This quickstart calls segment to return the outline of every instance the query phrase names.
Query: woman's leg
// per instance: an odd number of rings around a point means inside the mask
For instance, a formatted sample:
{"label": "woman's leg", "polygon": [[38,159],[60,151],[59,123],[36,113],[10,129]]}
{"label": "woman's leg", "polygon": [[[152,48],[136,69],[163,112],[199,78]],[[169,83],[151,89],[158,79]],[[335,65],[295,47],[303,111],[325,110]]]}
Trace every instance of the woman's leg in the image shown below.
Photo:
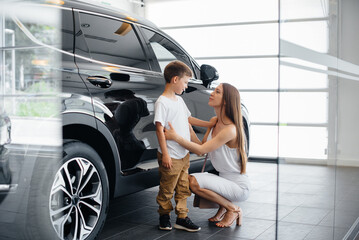
{"label": "woman's leg", "polygon": [[230,201],[213,191],[206,189],[200,187],[195,177],[190,175],[189,176],[189,182],[191,191],[203,198],[207,199],[220,205],[220,206],[224,208],[228,211],[234,211],[238,209],[238,206],[237,206]]}
{"label": "woman's leg", "polygon": [[[238,226],[239,225],[241,225],[242,209],[238,206],[237,206],[230,201],[224,197],[213,191],[205,188],[201,188],[195,177],[190,175],[189,178],[190,189],[196,194],[211,201],[215,202],[221,206],[221,207],[225,208],[226,212],[223,219],[215,225],[221,227],[227,227],[231,226],[233,222],[237,219]],[[221,180],[216,178],[216,182],[218,185],[218,180]],[[222,183],[225,184],[225,182]]]}

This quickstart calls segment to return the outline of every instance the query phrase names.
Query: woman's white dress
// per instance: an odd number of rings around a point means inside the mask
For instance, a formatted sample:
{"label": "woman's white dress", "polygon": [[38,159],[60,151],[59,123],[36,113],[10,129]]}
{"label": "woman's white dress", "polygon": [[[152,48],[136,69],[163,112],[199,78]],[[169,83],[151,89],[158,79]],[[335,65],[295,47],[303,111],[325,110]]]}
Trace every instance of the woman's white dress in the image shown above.
{"label": "woman's white dress", "polygon": [[[236,202],[245,201],[249,197],[250,187],[250,183],[247,174],[240,174],[241,170],[237,149],[233,148],[229,148],[225,143],[224,145],[213,151],[208,153],[208,156],[214,168],[219,172],[219,176],[217,175],[205,172],[203,173],[195,173],[190,175],[195,177],[198,183],[201,188],[208,189],[222,196],[228,200],[232,202]],[[208,137],[209,141],[212,137],[212,129]]]}

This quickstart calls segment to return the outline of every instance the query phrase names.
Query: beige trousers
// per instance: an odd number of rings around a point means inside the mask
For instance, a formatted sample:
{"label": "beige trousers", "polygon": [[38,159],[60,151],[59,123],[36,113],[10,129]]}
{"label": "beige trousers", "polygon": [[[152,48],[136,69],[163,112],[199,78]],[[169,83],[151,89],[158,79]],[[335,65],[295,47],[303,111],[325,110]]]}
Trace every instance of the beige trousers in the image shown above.
{"label": "beige trousers", "polygon": [[189,153],[184,158],[180,159],[172,159],[172,168],[170,169],[166,168],[162,166],[162,154],[158,152],[157,154],[159,166],[160,183],[159,190],[157,197],[157,202],[159,205],[158,211],[160,215],[169,214],[173,209],[171,200],[175,191],[175,201],[176,203],[175,212],[178,218],[183,218],[187,217],[188,210],[187,205],[187,199],[191,194],[189,187],[188,175],[189,163]]}

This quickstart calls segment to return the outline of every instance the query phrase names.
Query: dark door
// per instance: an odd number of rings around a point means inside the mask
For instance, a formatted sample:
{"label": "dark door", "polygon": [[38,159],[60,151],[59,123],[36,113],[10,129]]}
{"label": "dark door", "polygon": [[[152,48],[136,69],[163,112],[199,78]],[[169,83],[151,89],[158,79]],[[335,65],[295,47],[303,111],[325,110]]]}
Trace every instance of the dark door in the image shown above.
{"label": "dark door", "polygon": [[[93,114],[92,101],[90,95],[86,86],[84,82],[78,73],[78,70],[74,61],[74,38],[75,34],[73,25],[73,12],[67,9],[63,9],[62,12],[61,37],[62,35],[62,51],[66,52],[61,55],[62,97],[62,111],[65,115],[71,113],[77,113],[84,114],[92,116]],[[94,125],[94,118],[88,118],[91,122],[88,124]],[[68,136],[64,131],[64,138],[71,138],[71,136]],[[67,118],[68,117],[64,116],[64,124],[67,124]]]}

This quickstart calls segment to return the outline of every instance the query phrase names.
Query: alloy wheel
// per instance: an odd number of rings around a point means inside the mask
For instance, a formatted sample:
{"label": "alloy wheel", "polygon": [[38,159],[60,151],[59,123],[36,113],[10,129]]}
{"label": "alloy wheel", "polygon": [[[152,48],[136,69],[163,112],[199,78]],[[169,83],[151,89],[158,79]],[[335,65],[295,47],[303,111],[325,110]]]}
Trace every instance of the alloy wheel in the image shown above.
{"label": "alloy wheel", "polygon": [[103,203],[101,179],[97,170],[93,164],[89,160],[82,158],[72,158],[61,166],[61,168],[57,171],[54,182],[51,189],[49,203],[51,223],[60,239],[78,240],[85,239],[93,231],[100,216],[101,210]]}

